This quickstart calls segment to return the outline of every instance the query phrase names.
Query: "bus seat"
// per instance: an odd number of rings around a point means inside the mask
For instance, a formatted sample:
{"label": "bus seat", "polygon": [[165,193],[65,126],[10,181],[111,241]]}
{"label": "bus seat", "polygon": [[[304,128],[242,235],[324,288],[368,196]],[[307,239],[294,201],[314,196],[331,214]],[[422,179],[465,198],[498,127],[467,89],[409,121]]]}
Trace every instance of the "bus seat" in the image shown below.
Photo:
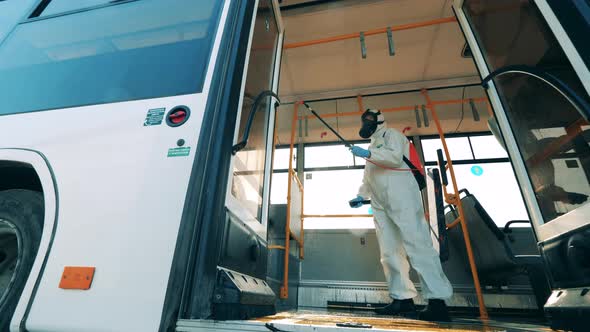
{"label": "bus seat", "polygon": [[[504,233],[495,223],[474,195],[464,189],[459,192],[465,195],[461,199],[474,257],[482,286],[501,286],[507,284],[507,279],[520,274],[527,274],[534,292],[538,305],[541,310],[550,293],[550,287],[544,269],[543,261],[539,255],[514,255],[508,241],[505,232],[510,232],[508,227],[513,223],[508,223]],[[467,270],[469,270],[468,258],[461,226],[457,226],[447,230],[450,244],[456,250],[452,250],[452,255],[457,255]],[[450,211],[445,214],[447,226],[458,218],[458,211],[450,205]]]}
{"label": "bus seat", "polygon": [[442,184],[438,168],[428,169],[426,173],[427,190],[428,200],[428,216],[431,231],[434,239],[433,244],[438,250],[441,262],[446,262],[449,258],[449,247],[446,226],[445,216],[444,212],[445,210]]}

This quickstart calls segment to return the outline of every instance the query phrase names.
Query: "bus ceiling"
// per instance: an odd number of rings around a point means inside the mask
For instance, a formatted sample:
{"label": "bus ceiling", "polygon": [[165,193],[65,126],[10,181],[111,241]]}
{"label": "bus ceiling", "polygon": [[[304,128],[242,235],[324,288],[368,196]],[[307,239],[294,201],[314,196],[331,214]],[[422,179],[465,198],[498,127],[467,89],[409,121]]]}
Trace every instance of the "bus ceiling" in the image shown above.
{"label": "bus ceiling", "polygon": [[[416,1],[402,0],[393,2],[385,1],[350,4],[333,7],[308,13],[286,15],[284,19],[286,34],[281,76],[280,92],[283,102],[292,102],[299,99],[312,100],[390,92],[479,83],[479,77],[472,59],[462,57],[465,40],[458,24],[454,20],[454,14],[449,1],[441,0],[431,1],[431,6],[422,6]],[[395,54],[391,56],[387,27],[391,28]],[[365,34],[366,58],[362,58],[360,32]],[[335,42],[321,43],[306,47],[295,46],[308,45],[310,41],[327,40],[336,38]]]}
{"label": "bus ceiling", "polygon": [[[386,121],[400,130],[410,127],[409,135],[436,135],[434,125],[426,126],[428,118],[423,107],[426,103],[420,91],[428,88],[433,99],[441,104],[438,108],[444,132],[460,132],[488,131],[487,120],[490,111],[485,90],[479,86],[481,81],[472,58],[463,56],[466,42],[452,10],[451,1],[443,0],[432,1],[430,6],[421,6],[419,2],[407,0],[358,2],[342,0],[338,1],[283,1],[281,5],[286,11],[284,18],[286,32],[282,62],[279,93],[282,103],[277,116],[277,130],[280,143],[289,141],[293,103],[308,100],[323,117],[327,116],[347,139],[358,139],[358,112],[367,108],[387,109]],[[305,142],[333,140],[318,121],[308,119],[304,122]],[[396,112],[397,108],[411,112]]]}

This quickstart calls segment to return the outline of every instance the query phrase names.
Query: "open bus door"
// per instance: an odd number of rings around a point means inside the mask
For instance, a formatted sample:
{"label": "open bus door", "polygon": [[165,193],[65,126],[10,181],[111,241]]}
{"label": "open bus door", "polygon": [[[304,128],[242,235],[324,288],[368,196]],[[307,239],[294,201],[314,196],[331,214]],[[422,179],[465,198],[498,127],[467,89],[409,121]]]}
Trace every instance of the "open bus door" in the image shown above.
{"label": "open bus door", "polygon": [[[246,301],[242,297],[239,310],[235,313],[233,301],[216,301],[214,317],[225,319],[233,319],[273,312],[277,295],[266,282],[268,249],[267,237],[273,153],[275,132],[276,110],[279,104],[278,95],[278,88],[282,49],[283,29],[278,2],[271,0],[260,0],[253,24],[253,34],[247,60],[246,74],[241,93],[242,97],[235,129],[232,164],[230,172],[226,203],[227,216],[219,265],[220,273],[229,273],[230,280],[232,279],[230,270],[245,274],[249,284],[255,282],[242,290],[242,296],[251,298]],[[231,294],[232,289],[220,289],[220,291]]]}
{"label": "open bus door", "polygon": [[225,64],[215,69],[220,76],[220,84],[215,92],[219,109],[230,115],[219,114],[207,129],[212,138],[205,161],[207,175],[200,180],[201,196],[194,196],[198,203],[191,216],[197,222],[185,224],[177,242],[175,265],[181,273],[173,273],[168,286],[170,295],[174,289],[182,288],[182,296],[168,296],[162,327],[169,326],[177,319],[201,319],[232,320],[274,314],[277,295],[266,281],[267,257],[267,231],[275,116],[283,34],[283,29],[278,2],[273,0],[231,2],[235,9],[235,16],[231,17],[233,31],[227,37],[228,44],[222,46],[228,53],[224,59]]}
{"label": "open bus door", "polygon": [[488,1],[481,0],[454,0],[454,9],[473,54],[476,64],[493,107],[495,120],[499,126],[522,192],[553,291],[544,308],[556,327],[576,329],[588,324],[590,309],[590,296],[587,291],[590,284],[590,154],[589,110],[590,79],[588,46],[582,41],[589,31],[590,4],[585,1],[519,0]]}

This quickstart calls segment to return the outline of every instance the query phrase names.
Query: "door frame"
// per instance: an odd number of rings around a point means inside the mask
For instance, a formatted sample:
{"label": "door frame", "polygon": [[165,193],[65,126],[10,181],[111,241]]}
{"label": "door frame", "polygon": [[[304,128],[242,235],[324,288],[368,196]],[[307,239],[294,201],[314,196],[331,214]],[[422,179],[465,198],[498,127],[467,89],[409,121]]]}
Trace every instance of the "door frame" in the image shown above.
{"label": "door frame", "polygon": [[558,18],[546,0],[534,0],[534,1],[557,40],[567,57],[571,63],[574,70],[577,74],[587,93],[590,95],[590,70],[586,65],[580,54]]}
{"label": "door frame", "polygon": [[[271,102],[269,106],[270,111],[269,115],[266,142],[265,160],[263,180],[262,207],[261,221],[254,216],[244,207],[240,203],[231,193],[231,189],[233,181],[233,169],[236,156],[232,156],[230,169],[228,171],[228,184],[226,198],[226,207],[229,213],[236,217],[241,221],[265,243],[267,239],[268,212],[270,200],[270,187],[272,172],[272,165],[274,138],[274,124],[276,120],[276,113]],[[278,0],[270,0],[272,4],[273,10],[276,20],[278,32],[278,36],[273,71],[272,91],[278,94],[280,71],[283,50],[284,30],[284,25],[281,15]],[[247,51],[240,95],[244,95],[253,38],[255,27],[256,15],[253,15],[251,26],[249,43]],[[234,133],[234,145],[240,140],[239,133],[240,124],[243,108],[243,96],[239,103],[235,130]],[[257,9],[260,0],[256,0],[254,5]]]}

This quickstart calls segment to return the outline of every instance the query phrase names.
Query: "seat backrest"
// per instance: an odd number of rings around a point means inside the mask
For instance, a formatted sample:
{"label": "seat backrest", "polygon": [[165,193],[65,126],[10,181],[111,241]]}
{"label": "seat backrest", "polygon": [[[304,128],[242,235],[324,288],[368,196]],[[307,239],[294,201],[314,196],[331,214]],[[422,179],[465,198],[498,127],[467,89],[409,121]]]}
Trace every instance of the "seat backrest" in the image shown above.
{"label": "seat backrest", "polygon": [[[496,281],[514,273],[518,268],[513,255],[506,241],[504,233],[500,230],[482,206],[474,196],[465,191],[466,195],[461,200],[465,216],[465,219],[470,238],[475,261],[481,280]],[[461,225],[458,225],[448,230],[450,245],[456,248],[457,255],[459,255],[464,262],[464,266],[469,269],[467,254]],[[445,218],[448,225],[458,217],[458,212],[453,209],[445,214]]]}
{"label": "seat backrest", "polygon": [[426,176],[427,182],[428,206],[430,228],[433,236],[433,244],[439,253],[441,262],[446,262],[449,258],[449,246],[444,211],[444,202],[442,185],[438,169],[434,168],[435,169],[429,169]]}

